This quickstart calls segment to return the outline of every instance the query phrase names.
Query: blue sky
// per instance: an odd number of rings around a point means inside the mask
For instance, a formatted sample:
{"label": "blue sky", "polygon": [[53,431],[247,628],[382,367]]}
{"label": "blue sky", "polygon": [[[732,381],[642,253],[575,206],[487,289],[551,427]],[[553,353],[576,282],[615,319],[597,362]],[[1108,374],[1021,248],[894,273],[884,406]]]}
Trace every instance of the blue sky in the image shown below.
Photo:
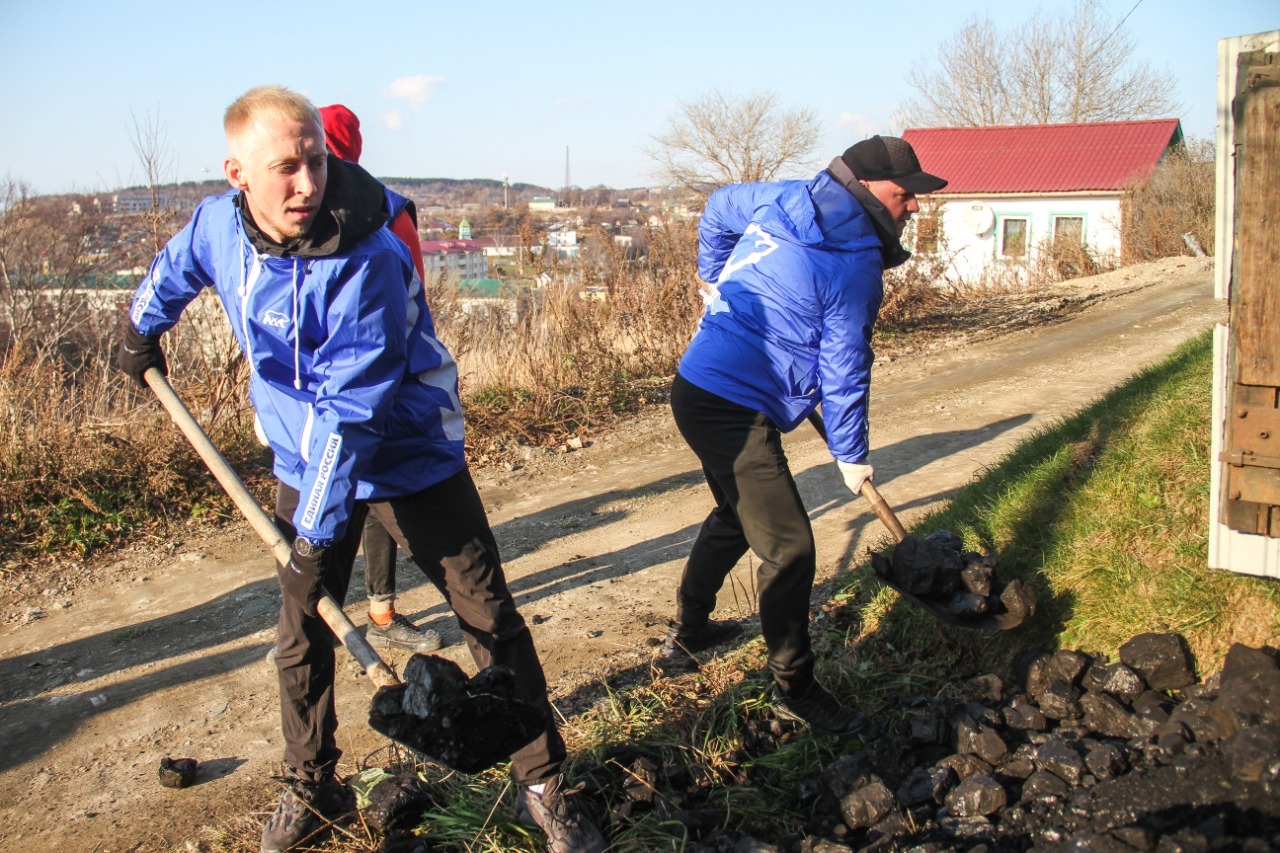
{"label": "blue sky", "polygon": [[[136,119],[163,127],[171,180],[218,178],[225,153],[220,122],[225,105],[254,84],[277,83],[302,91],[319,105],[343,102],[361,117],[365,140],[363,165],[379,176],[512,179],[556,188],[563,184],[568,147],[573,184],[627,187],[651,183],[654,166],[641,149],[666,128],[679,103],[716,89],[737,95],[772,89],[783,105],[815,109],[824,126],[822,162],[868,134],[894,132],[897,107],[913,93],[904,80],[914,63],[930,68],[937,47],[977,13],[1020,24],[1036,6],[1023,2],[770,2],[710,0],[627,4],[572,2],[373,2],[153,2],[149,0],[0,0],[0,99],[7,113],[0,139],[0,177],[27,182],[35,192],[98,191],[143,180],[130,140]],[[1137,40],[1139,57],[1176,75],[1184,131],[1190,136],[1212,136],[1216,126],[1217,39],[1280,28],[1278,0],[1139,0],[1102,0],[1107,12]]]}

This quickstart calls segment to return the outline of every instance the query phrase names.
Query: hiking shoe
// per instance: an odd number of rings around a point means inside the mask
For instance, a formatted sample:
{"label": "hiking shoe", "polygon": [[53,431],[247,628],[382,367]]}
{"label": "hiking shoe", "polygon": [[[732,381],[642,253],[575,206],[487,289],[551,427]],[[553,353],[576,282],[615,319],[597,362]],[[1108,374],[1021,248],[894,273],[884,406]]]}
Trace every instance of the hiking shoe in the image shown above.
{"label": "hiking shoe", "polygon": [[698,628],[692,630],[674,623],[668,633],[657,659],[658,668],[666,668],[696,665],[695,654],[739,636],[743,630],[741,623],[737,620],[708,620]]}
{"label": "hiking shoe", "polygon": [[799,697],[786,697],[774,684],[773,693],[776,716],[781,719],[806,724],[816,731],[844,738],[851,737],[864,730],[869,724],[868,716],[853,707],[843,704],[815,680]]}
{"label": "hiking shoe", "polygon": [[540,794],[523,785],[517,794],[516,815],[521,823],[538,826],[546,834],[550,853],[603,853],[607,846],[600,832],[573,799],[582,789],[582,784],[568,789],[564,774],[558,774],[545,781],[544,793]]}
{"label": "hiking shoe", "polygon": [[331,777],[319,782],[292,781],[283,794],[276,810],[267,820],[261,836],[261,853],[282,853],[327,828],[331,822],[354,810],[354,799],[348,788],[342,783]]}
{"label": "hiking shoe", "polygon": [[384,627],[370,620],[366,634],[367,639],[371,645],[382,648],[393,647],[406,649],[419,653],[426,653],[440,649],[443,644],[441,636],[433,630],[417,628],[407,617],[399,613],[393,613],[391,622]]}

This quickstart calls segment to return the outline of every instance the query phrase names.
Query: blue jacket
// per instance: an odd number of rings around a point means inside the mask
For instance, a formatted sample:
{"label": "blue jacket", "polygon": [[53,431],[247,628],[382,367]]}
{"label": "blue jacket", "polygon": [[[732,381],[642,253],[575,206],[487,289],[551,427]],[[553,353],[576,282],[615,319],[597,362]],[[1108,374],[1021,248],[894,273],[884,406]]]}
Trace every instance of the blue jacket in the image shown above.
{"label": "blue jacket", "polygon": [[871,335],[883,295],[884,245],[870,214],[850,191],[825,170],[811,180],[729,185],[710,196],[700,223],[699,277],[713,284],[704,290],[706,313],[678,368],[681,376],[704,390],[767,415],[784,432],[792,430],[821,403],[831,451],[838,460],[861,463],[868,455],[868,402],[872,362]]}
{"label": "blue jacket", "polygon": [[[143,335],[156,335],[174,326],[184,308],[206,287],[215,286],[251,371],[250,396],[275,457],[275,476],[301,493],[294,523],[299,534],[322,543],[342,536],[356,500],[407,496],[464,470],[462,418],[455,361],[436,337],[421,284],[403,243],[385,227],[387,206],[380,189],[364,184],[364,203],[381,209],[355,225],[336,213],[338,238],[303,254],[261,251],[233,192],[205,200],[185,227],[160,252],[134,298],[130,320]],[[337,158],[331,158],[326,206],[333,200]]]}

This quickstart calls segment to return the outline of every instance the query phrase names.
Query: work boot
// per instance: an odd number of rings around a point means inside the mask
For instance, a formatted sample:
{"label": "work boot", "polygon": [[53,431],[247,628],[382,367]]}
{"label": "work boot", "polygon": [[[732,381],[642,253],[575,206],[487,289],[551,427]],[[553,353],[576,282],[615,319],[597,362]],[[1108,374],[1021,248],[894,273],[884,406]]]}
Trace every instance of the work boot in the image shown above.
{"label": "work boot", "polygon": [[820,732],[844,738],[852,737],[865,729],[869,723],[868,717],[856,708],[843,704],[815,680],[798,696],[790,697],[783,694],[775,682],[773,693],[776,716],[784,720],[803,723]]}
{"label": "work boot", "polygon": [[742,624],[737,620],[712,620],[708,619],[694,630],[675,622],[669,630],[657,659],[657,665],[662,669],[696,666],[695,654],[739,636],[742,632]]}
{"label": "work boot", "polygon": [[552,853],[603,853],[607,846],[600,832],[572,798],[582,790],[581,784],[569,789],[564,774],[558,774],[545,781],[543,791],[540,795],[527,786],[521,786],[517,795],[516,813],[518,820],[527,825],[535,825],[542,829],[548,840],[548,850]]}
{"label": "work boot", "polygon": [[443,644],[441,636],[433,630],[418,628],[406,617],[399,613],[392,613],[391,622],[384,626],[379,625],[371,619],[365,636],[370,644],[378,648],[396,647],[410,650],[417,653],[427,653],[440,649]]}
{"label": "work boot", "polygon": [[354,810],[354,799],[348,787],[332,777],[318,782],[294,780],[284,792],[277,808],[264,825],[261,841],[261,853],[282,853],[325,829],[335,820]]}

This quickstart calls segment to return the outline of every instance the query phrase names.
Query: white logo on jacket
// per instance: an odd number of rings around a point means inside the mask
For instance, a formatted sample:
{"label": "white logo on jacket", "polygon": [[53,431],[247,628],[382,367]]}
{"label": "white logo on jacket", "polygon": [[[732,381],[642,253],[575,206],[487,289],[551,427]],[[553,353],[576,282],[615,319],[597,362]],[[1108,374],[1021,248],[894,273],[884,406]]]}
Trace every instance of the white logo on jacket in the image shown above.
{"label": "white logo on jacket", "polygon": [[262,322],[267,326],[275,328],[284,328],[288,325],[290,321],[288,316],[280,311],[268,310],[262,318]]}
{"label": "white logo on jacket", "polygon": [[[735,261],[732,256],[725,264],[717,281],[717,285],[734,272],[747,266],[755,264],[778,248],[778,245],[771,236],[753,222],[745,230],[742,237],[733,252],[736,256],[748,237],[753,235],[758,238],[752,243],[748,244],[753,250],[740,260]],[[718,286],[707,286],[700,291],[709,314],[727,313],[731,311],[730,305],[720,297]]]}

